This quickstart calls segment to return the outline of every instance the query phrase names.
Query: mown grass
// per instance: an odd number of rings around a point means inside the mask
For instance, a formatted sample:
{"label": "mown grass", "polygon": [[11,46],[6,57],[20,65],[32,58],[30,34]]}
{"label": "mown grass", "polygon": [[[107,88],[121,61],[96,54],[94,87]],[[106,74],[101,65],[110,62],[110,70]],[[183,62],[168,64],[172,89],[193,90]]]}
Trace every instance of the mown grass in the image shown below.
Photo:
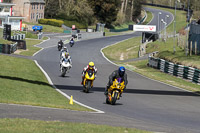
{"label": "mown grass", "polygon": [[58,27],[54,26],[41,24],[37,24],[25,22],[22,22],[29,25],[34,25],[43,26],[43,28],[42,32],[50,32],[59,33],[63,33],[63,28],[62,27]]}
{"label": "mown grass", "polygon": [[37,47],[33,46],[42,42],[42,40],[29,39],[25,39],[26,41],[26,48],[28,49],[24,50],[20,49],[18,51],[20,55],[31,56],[36,52],[42,48]]}
{"label": "mown grass", "polygon": [[69,100],[67,99],[59,93],[53,88],[49,84],[46,78],[41,71],[32,60],[6,56],[4,55],[0,55],[0,84],[0,102],[3,103],[9,103],[22,104],[39,106],[50,107],[61,108],[77,110],[84,110],[82,111],[90,110],[76,104],[72,105],[69,104]]}
{"label": "mown grass", "polygon": [[[186,13],[185,11],[177,10],[176,11],[176,33],[177,33],[187,25],[186,18]],[[152,6],[146,6],[148,7],[161,10],[167,11],[173,14],[174,15],[175,15],[175,11],[172,9],[158,7]],[[173,33],[174,29],[173,30],[174,26],[174,22],[172,22],[167,28],[167,33]],[[155,16],[153,17],[157,17],[159,16]],[[166,23],[169,23],[169,19],[168,22]]]}
{"label": "mown grass", "polygon": [[132,58],[137,58],[138,56],[139,45],[141,44],[141,37],[135,37],[137,38],[132,38],[127,40],[111,46],[110,45],[108,49],[103,49],[104,54],[108,57],[108,59],[115,61],[126,60]]}
{"label": "mown grass", "polygon": [[145,25],[149,23],[152,19],[153,18],[153,14],[151,12],[147,11],[146,10],[147,16],[147,17],[144,23],[143,24]]}
{"label": "mown grass", "polygon": [[[131,70],[139,73],[148,77],[152,79],[158,80],[166,83],[195,92],[200,92],[200,86],[189,81],[164,73],[163,73],[158,70],[151,68],[147,66],[148,60],[129,62],[125,63],[119,62],[119,56],[116,56],[121,54],[123,54],[121,53],[127,54],[127,50],[126,49],[128,49],[132,47],[131,43],[130,44],[129,40],[133,40],[131,42],[135,42],[139,41],[142,39],[140,38],[132,38],[126,41],[122,42],[121,42],[115,45],[110,46],[102,50],[107,58],[116,63],[120,65],[124,65],[125,66]],[[198,68],[200,68],[200,65],[199,56],[194,56],[196,55],[190,56],[186,56],[185,53],[184,49],[178,46],[177,45],[177,39],[175,39],[175,44],[174,42],[174,38],[169,38],[166,43],[164,42],[158,41],[151,43],[150,42],[147,46],[147,53],[150,53],[155,51],[159,51],[158,57],[171,61],[178,64],[182,64],[186,66],[190,66]],[[127,56],[124,60],[133,58],[138,56],[137,55],[138,49],[134,49],[130,51],[134,54],[131,56]],[[173,54],[173,46],[175,46],[176,50],[176,54]],[[178,21],[184,22],[180,19],[183,18],[184,17],[179,16],[180,20]],[[185,24],[181,23],[182,27],[183,26]],[[179,24],[179,29],[181,29],[181,27]],[[138,44],[138,48],[140,43],[135,43]],[[124,48],[124,46],[128,47]]]}
{"label": "mown grass", "polygon": [[68,122],[50,121],[41,121],[37,120],[19,119],[0,119],[0,132],[5,133],[40,133],[44,132],[53,133],[94,133],[150,133],[150,132],[139,130],[131,128],[118,127],[114,127],[105,125],[99,125],[84,123],[72,123]]}
{"label": "mown grass", "polygon": [[200,87],[199,85],[183,79],[175,77],[176,76],[171,75],[161,72],[157,69],[152,68],[147,66],[148,60],[141,60],[143,61],[138,61],[123,63],[121,63],[119,64],[123,65],[127,68],[131,70],[141,74],[152,79],[154,79],[165,83],[170,84],[174,86],[178,87],[195,92],[200,93]]}
{"label": "mown grass", "polygon": [[131,25],[136,24],[133,22],[127,22],[125,23],[124,23],[118,26],[115,26],[114,29],[121,29],[128,28],[130,24]]}

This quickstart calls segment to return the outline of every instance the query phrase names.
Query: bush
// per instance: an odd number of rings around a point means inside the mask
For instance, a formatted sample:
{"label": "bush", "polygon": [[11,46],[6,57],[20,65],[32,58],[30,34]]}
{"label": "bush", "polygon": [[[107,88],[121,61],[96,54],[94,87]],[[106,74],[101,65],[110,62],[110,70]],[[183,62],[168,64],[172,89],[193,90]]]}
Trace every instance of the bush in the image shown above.
{"label": "bush", "polygon": [[51,25],[54,26],[61,27],[64,22],[62,20],[50,19],[39,19],[38,23],[39,22],[41,24]]}
{"label": "bush", "polygon": [[85,29],[89,26],[86,24],[82,24],[75,21],[69,21],[65,20],[64,23],[66,26],[71,27],[73,26],[71,25],[75,25],[77,27],[75,28],[81,29]]}

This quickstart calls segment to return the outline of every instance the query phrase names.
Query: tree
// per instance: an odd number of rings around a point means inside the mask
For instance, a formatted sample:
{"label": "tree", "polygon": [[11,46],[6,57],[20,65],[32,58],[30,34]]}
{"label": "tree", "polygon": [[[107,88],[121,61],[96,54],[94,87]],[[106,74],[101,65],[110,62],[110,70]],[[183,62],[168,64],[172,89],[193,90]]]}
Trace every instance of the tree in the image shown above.
{"label": "tree", "polygon": [[46,0],[45,3],[46,1],[45,6],[46,4],[45,9],[45,17],[49,18],[53,18],[58,14],[59,10],[58,6],[59,8],[59,2],[58,1],[50,0]]}
{"label": "tree", "polygon": [[94,14],[101,23],[105,23],[107,27],[110,27],[112,23],[113,22],[117,19],[117,15],[120,8],[121,0],[88,0],[88,1],[93,9],[94,13]]}
{"label": "tree", "polygon": [[133,5],[134,6],[133,11],[133,16],[132,14],[133,18],[134,19],[132,20],[137,22],[137,18],[141,15],[142,6],[141,2],[143,1],[141,0],[134,0]]}

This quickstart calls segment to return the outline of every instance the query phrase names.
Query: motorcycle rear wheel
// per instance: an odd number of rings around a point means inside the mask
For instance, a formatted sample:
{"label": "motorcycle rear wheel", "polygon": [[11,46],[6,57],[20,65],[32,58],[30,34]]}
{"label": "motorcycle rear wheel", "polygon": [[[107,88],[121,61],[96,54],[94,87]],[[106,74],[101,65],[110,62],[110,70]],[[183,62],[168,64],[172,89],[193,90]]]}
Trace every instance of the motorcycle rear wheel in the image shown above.
{"label": "motorcycle rear wheel", "polygon": [[110,104],[110,102],[108,96],[106,98],[106,104]]}

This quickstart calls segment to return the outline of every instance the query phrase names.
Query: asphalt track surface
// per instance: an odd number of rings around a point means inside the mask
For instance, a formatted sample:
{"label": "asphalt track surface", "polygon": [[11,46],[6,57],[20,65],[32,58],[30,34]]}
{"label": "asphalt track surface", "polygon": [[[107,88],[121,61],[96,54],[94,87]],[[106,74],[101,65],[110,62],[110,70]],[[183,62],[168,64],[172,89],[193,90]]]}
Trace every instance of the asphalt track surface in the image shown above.
{"label": "asphalt track surface", "polygon": [[[74,99],[75,100],[89,106],[105,112],[106,113],[94,113],[82,112],[58,109],[44,108],[28,106],[14,105],[0,104],[0,117],[3,118],[17,118],[15,117],[23,118],[47,120],[55,120],[77,122],[83,122],[116,126],[120,126],[136,128],[159,132],[183,133],[188,132],[200,133],[200,100],[199,95],[155,81],[144,77],[134,72],[127,70],[128,79],[129,83],[121,99],[117,101],[116,105],[112,106],[105,103],[104,89],[108,81],[108,77],[118,66],[111,63],[102,56],[101,49],[106,46],[125,40],[132,37],[140,36],[141,32],[135,32],[135,33],[111,37],[99,38],[88,40],[83,40],[75,43],[75,44],[72,48],[68,46],[69,51],[72,58],[73,66],[69,73],[64,77],[60,77],[59,64],[59,56],[60,52],[58,51],[56,46],[58,41],[61,37],[54,35],[49,35],[50,40],[38,46],[45,48],[33,57],[46,72],[49,76],[56,87],[68,95],[73,95]],[[89,61],[93,61],[98,70],[97,77],[94,83],[94,88],[92,88],[91,92],[87,94],[82,91],[83,87],[81,85],[81,74],[83,67],[87,65]],[[158,20],[158,10],[152,9],[148,9],[154,14],[154,18],[149,25],[156,25]],[[170,15],[169,20],[172,21],[174,17],[170,13],[161,11],[162,15],[159,19],[164,19],[166,14]]]}

